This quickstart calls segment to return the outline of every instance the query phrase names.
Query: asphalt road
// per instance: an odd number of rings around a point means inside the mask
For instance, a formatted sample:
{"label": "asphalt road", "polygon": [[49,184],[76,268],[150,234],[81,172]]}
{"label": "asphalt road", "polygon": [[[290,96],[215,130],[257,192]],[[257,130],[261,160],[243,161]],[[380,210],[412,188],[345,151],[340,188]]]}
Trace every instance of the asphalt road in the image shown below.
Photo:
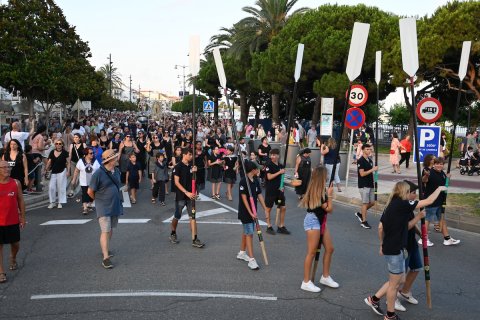
{"label": "asphalt road", "polygon": [[[167,195],[167,207],[150,204],[150,190],[143,184],[136,206],[126,209],[125,219],[149,219],[147,223],[122,223],[115,231],[112,243],[114,270],[103,270],[98,240],[99,228],[92,214],[86,223],[73,225],[40,225],[53,220],[83,220],[78,202],[70,201],[62,210],[41,208],[27,212],[28,225],[22,233],[21,250],[18,257],[19,271],[8,271],[8,283],[0,285],[0,319],[289,319],[381,319],[364,304],[363,299],[374,292],[388,277],[383,257],[378,256],[377,231],[362,229],[353,214],[355,208],[335,203],[335,209],[328,221],[336,249],[332,265],[332,277],[341,284],[339,289],[325,288],[317,294],[299,290],[303,275],[303,262],[306,244],[303,228],[304,211],[296,207],[296,197],[291,189],[287,191],[287,227],[292,231],[291,235],[264,235],[270,264],[264,265],[256,237],[254,247],[256,258],[262,268],[258,271],[249,270],[246,263],[236,259],[242,230],[235,211],[238,196],[232,201],[220,201],[234,210],[206,198],[197,203],[199,238],[207,244],[203,249],[191,248],[188,224],[180,224],[177,233],[181,242],[175,246],[168,241],[169,224],[164,222],[173,215],[173,195]],[[433,309],[426,308],[423,272],[414,285],[413,292],[420,302],[417,306],[405,304],[407,312],[399,314],[404,319],[471,319],[473,315],[480,313],[480,294],[479,255],[480,235],[451,229],[452,236],[463,241],[458,247],[443,247],[439,233],[430,234],[435,246],[430,248]],[[377,226],[378,217],[372,214],[369,220],[372,226]],[[204,195],[210,196],[209,184]],[[260,210],[259,217],[264,219],[264,213]]]}

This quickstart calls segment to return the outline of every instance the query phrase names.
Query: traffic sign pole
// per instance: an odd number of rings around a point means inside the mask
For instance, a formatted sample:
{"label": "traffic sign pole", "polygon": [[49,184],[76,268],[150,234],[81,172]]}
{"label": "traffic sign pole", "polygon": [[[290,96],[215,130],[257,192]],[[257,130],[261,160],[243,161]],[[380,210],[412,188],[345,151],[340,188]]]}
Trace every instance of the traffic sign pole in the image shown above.
{"label": "traffic sign pole", "polygon": [[[377,51],[376,54],[376,63],[375,80],[377,84],[376,96],[377,100],[377,115],[376,119],[375,140],[375,166],[378,166],[378,130],[379,108],[379,85],[381,78],[381,51]],[[377,202],[378,196],[378,170],[374,172],[374,198],[375,202]]]}

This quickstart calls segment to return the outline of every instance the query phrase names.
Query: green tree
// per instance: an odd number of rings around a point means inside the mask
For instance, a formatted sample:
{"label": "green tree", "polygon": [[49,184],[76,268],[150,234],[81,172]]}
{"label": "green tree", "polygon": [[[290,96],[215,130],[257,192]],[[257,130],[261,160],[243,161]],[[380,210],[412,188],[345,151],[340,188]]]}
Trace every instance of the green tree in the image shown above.
{"label": "green tree", "polygon": [[104,81],[105,90],[111,94],[110,91],[110,77],[111,75],[112,86],[112,90],[119,89],[121,89],[124,85],[120,75],[116,67],[111,68],[110,64],[106,64],[102,66],[97,70],[103,75]]}
{"label": "green tree", "polygon": [[[172,104],[172,111],[186,113],[190,113],[192,112],[193,100],[193,95],[187,95],[180,101],[178,101]],[[195,100],[196,112],[199,112],[197,113],[203,112],[203,102],[209,100],[206,96],[202,95],[197,95],[195,96]]]}
{"label": "green tree", "polygon": [[56,103],[73,103],[77,98],[98,95],[98,78],[93,68],[87,60],[91,55],[89,47],[75,32],[75,28],[69,25],[62,11],[53,0],[16,0],[0,7],[0,85],[11,90],[20,90],[22,96],[28,99],[30,106],[30,115],[33,115],[33,100],[39,100],[48,116],[51,109]]}
{"label": "green tree", "polygon": [[407,108],[406,105],[402,104],[395,104],[395,105],[391,107],[389,111],[387,113],[390,118],[389,123],[389,124],[394,126],[399,125],[407,125],[409,122],[410,117],[410,113]]}

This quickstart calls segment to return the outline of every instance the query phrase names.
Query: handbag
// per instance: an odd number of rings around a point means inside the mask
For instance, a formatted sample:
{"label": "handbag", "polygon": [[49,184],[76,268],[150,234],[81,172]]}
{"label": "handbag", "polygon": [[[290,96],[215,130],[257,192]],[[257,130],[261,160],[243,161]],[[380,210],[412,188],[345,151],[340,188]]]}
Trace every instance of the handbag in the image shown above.
{"label": "handbag", "polygon": [[390,154],[393,155],[395,154],[395,150],[390,150]]}

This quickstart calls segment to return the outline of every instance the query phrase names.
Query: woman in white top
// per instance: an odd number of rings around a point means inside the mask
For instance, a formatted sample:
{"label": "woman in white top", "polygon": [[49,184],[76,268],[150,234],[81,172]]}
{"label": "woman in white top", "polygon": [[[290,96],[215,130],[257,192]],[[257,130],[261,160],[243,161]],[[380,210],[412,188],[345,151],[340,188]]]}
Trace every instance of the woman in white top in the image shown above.
{"label": "woman in white top", "polygon": [[84,156],[77,162],[75,171],[72,179],[72,183],[76,184],[78,178],[81,187],[82,193],[83,215],[88,215],[89,211],[93,211],[92,205],[94,200],[89,196],[87,192],[90,181],[93,174],[96,170],[100,168],[99,162],[95,159],[93,151],[90,147],[84,148]]}

